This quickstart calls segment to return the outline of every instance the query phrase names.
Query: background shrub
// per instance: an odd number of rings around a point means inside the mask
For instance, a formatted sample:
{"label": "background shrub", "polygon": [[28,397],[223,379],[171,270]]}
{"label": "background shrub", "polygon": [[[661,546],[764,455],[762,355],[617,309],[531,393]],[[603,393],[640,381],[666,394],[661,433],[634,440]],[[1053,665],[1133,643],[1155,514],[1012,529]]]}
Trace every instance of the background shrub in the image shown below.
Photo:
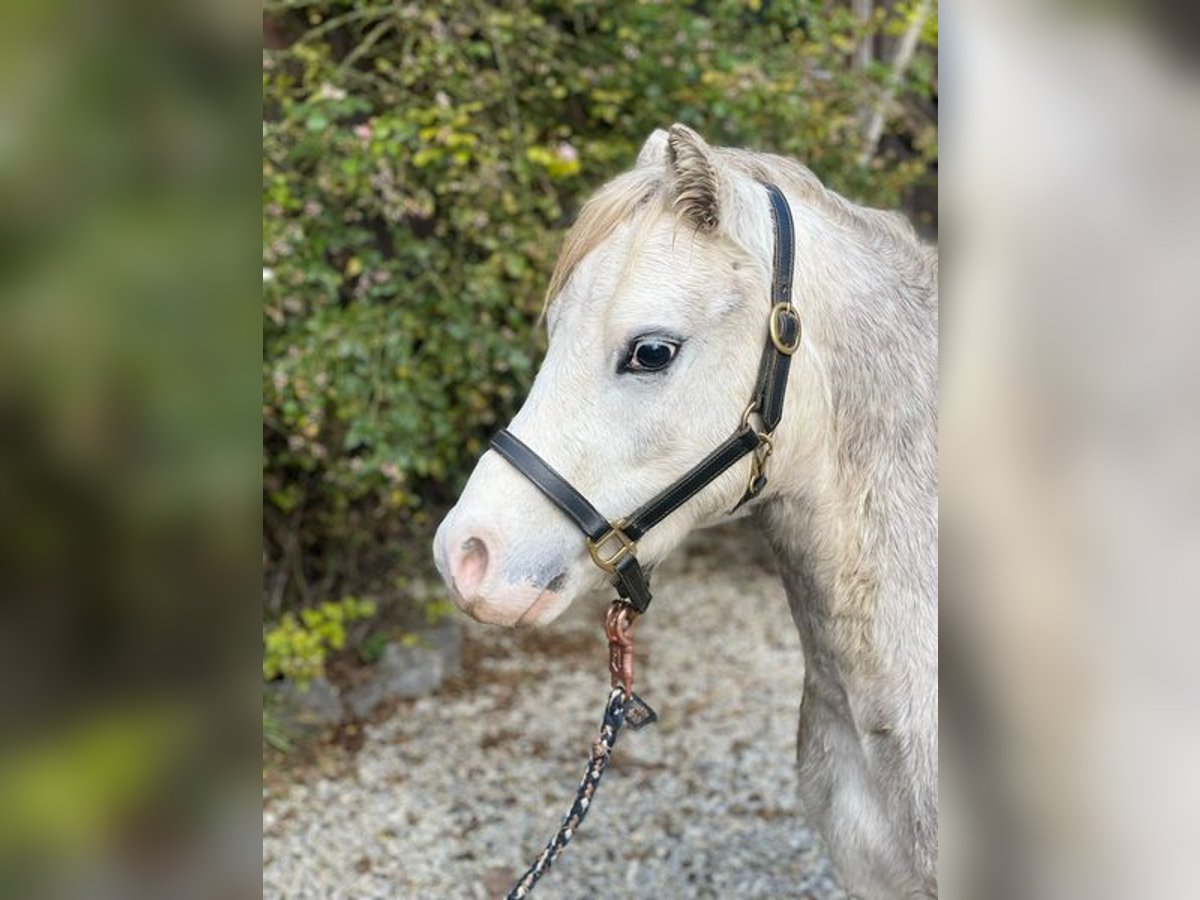
{"label": "background shrub", "polygon": [[315,607],[302,609],[298,614],[290,611],[284,614],[277,625],[264,632],[263,678],[268,681],[283,677],[292,679],[303,687],[312,679],[324,675],[327,656],[330,652],[343,649],[346,644],[348,626],[357,621],[370,618],[376,611],[376,603],[346,596],[337,602],[325,602]]}
{"label": "background shrub", "polygon": [[492,430],[512,416],[532,377],[543,339],[533,326],[561,232],[590,190],[631,164],[642,141],[655,128],[686,121],[713,142],[756,147],[796,156],[836,189],[875,205],[898,205],[937,160],[934,97],[936,13],[928,19],[918,52],[897,86],[881,148],[863,165],[863,123],[890,78],[888,66],[854,54],[862,39],[884,57],[912,14],[907,6],[880,7],[868,24],[837,3],[457,2],[430,4],[359,0],[267,3],[263,67],[264,445],[266,588],[270,613],[354,590],[389,594],[397,574],[427,567],[429,528],[457,491]]}

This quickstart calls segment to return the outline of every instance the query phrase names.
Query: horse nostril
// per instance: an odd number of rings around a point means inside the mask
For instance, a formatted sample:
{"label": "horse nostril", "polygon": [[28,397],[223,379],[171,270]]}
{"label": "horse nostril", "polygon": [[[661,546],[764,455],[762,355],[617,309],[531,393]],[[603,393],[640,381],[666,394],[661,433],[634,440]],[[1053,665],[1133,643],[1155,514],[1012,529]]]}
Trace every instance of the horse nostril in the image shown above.
{"label": "horse nostril", "polygon": [[487,570],[489,557],[487,546],[480,538],[470,537],[461,544],[462,553],[453,567],[452,574],[453,582],[459,594],[468,599],[474,597],[483,581]]}
{"label": "horse nostril", "polygon": [[546,590],[557,593],[560,592],[566,580],[566,573],[562,572],[557,575],[548,582],[546,586]]}

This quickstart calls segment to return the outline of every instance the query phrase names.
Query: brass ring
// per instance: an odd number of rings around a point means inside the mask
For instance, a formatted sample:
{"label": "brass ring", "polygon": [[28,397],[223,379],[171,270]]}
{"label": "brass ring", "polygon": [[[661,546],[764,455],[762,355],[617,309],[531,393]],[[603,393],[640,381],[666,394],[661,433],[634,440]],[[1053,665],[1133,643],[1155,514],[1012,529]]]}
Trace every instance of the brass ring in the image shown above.
{"label": "brass ring", "polygon": [[[791,303],[779,303],[772,308],[769,319],[769,333],[772,343],[778,352],[788,356],[793,355],[800,346],[802,330],[800,319]],[[784,343],[782,335],[781,316],[786,313],[795,317],[797,329],[794,343],[790,344]]]}
{"label": "brass ring", "polygon": [[748,427],[750,417],[757,408],[757,400],[752,399],[743,412],[740,422],[740,428],[744,428]]}

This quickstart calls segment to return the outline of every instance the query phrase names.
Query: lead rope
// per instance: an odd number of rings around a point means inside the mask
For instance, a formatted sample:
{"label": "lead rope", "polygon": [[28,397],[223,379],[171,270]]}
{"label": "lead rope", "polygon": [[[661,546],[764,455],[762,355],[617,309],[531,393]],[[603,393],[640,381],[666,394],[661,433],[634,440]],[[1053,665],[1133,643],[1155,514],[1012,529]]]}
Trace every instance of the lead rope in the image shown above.
{"label": "lead rope", "polygon": [[525,872],[506,896],[506,900],[519,900],[528,896],[537,882],[550,867],[570,841],[586,815],[602,776],[607,767],[617,737],[625,721],[625,692],[623,686],[614,686],[608,700],[598,740],[593,744],[589,761],[571,807],[558,830],[537,859]]}
{"label": "lead rope", "polygon": [[506,900],[519,900],[528,896],[542,876],[547,872],[577,831],[588,811],[608,764],[619,733],[624,725],[636,730],[653,723],[657,717],[654,711],[632,691],[633,673],[633,623],[637,615],[626,602],[619,600],[612,604],[606,617],[605,630],[609,643],[609,658],[612,687],[606,706],[599,737],[592,746],[589,761],[571,807],[558,829],[539,856],[506,895]]}

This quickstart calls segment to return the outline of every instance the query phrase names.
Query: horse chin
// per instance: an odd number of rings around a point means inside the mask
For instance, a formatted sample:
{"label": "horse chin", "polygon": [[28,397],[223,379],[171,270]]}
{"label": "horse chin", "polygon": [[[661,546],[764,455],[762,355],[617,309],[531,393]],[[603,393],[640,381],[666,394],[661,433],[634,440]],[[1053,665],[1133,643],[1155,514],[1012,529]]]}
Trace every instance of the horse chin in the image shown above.
{"label": "horse chin", "polygon": [[541,627],[549,624],[559,617],[567,608],[570,604],[572,599],[570,595],[544,589],[514,624],[518,627]]}
{"label": "horse chin", "polygon": [[502,601],[481,597],[458,603],[465,613],[481,623],[506,627],[540,627],[551,623],[570,605],[571,597],[548,589],[537,591],[531,602],[521,598],[513,598]]}

